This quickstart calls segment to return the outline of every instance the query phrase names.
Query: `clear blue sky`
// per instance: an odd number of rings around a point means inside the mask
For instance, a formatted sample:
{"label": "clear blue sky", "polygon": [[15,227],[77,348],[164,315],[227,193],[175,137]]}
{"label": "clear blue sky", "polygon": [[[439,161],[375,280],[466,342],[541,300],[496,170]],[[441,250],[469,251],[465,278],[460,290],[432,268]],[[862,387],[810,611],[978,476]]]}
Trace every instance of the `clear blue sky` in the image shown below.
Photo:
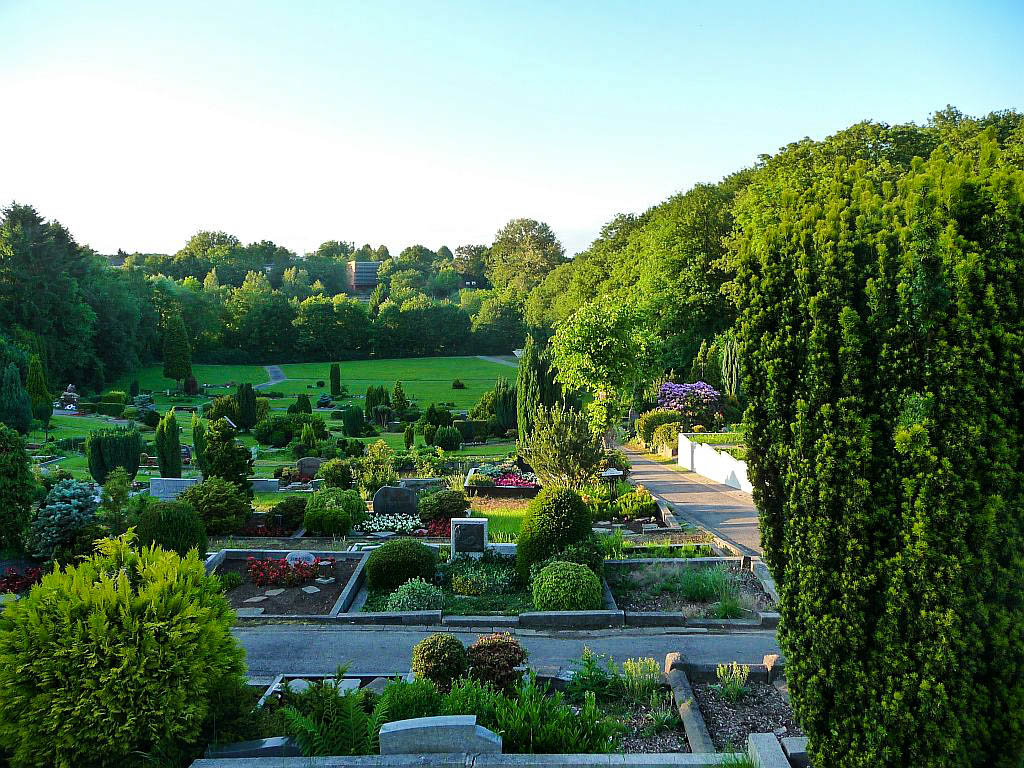
{"label": "clear blue sky", "polygon": [[803,135],[819,138],[862,119],[919,122],[949,102],[972,114],[1024,106],[1024,1],[827,3],[815,2],[382,2],[23,2],[0,0],[0,148],[0,203],[27,202],[69,226],[78,239],[97,249],[174,252],[199,228],[224,229],[247,241],[267,238],[302,252],[329,238],[387,244],[393,251],[416,241],[431,247],[489,241],[505,220],[525,215],[549,222],[572,254],[586,246],[602,224],[619,211],[639,211],[699,181],[714,180]]}

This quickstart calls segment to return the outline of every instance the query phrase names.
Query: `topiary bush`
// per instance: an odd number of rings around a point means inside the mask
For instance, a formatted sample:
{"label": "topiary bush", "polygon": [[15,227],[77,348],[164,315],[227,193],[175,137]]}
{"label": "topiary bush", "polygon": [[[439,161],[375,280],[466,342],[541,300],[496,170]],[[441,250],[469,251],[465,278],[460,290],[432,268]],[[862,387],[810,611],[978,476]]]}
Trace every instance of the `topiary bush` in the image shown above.
{"label": "topiary bush", "polygon": [[437,587],[420,578],[413,578],[400,585],[388,598],[386,605],[386,611],[415,611],[438,610],[443,607],[444,598],[443,591]]}
{"label": "topiary bush", "polygon": [[661,425],[680,422],[681,413],[675,410],[660,408],[646,412],[637,418],[634,427],[636,437],[644,447],[650,448],[653,446],[654,432]]}
{"label": "topiary bush", "polygon": [[455,451],[461,449],[462,440],[462,436],[458,429],[453,426],[442,426],[437,429],[434,439],[434,444],[444,450]]}
{"label": "topiary bush", "polygon": [[438,555],[436,550],[412,539],[399,539],[394,541],[387,542],[372,552],[366,563],[366,573],[368,585],[371,589],[391,590],[412,578],[419,578],[432,582],[437,567]]}
{"label": "topiary bush", "polygon": [[470,506],[464,492],[456,490],[442,490],[430,494],[420,500],[419,507],[420,517],[424,523],[429,523],[435,520],[449,520],[463,515]]}
{"label": "topiary bush", "polygon": [[543,568],[555,561],[571,562],[586,566],[600,578],[603,576],[604,560],[604,551],[601,546],[597,535],[592,533],[587,538],[569,545],[553,555],[531,565],[531,576],[536,576]]}
{"label": "topiary bush", "polygon": [[323,488],[311,495],[307,501],[303,523],[307,533],[311,535],[336,536],[346,536],[352,528],[366,518],[366,506],[359,494],[353,490],[345,490],[338,488]]}
{"label": "topiary bush", "polygon": [[42,560],[71,558],[91,551],[92,540],[103,535],[97,523],[96,514],[98,507],[92,486],[71,479],[58,482],[47,495],[28,527],[25,543],[29,553]]}
{"label": "topiary bush", "polygon": [[431,680],[441,691],[448,691],[455,680],[465,675],[468,669],[468,659],[465,647],[455,635],[450,633],[435,633],[427,637],[413,647],[411,668],[417,678]]}
{"label": "topiary bush", "polygon": [[683,431],[682,421],[674,421],[658,425],[653,433],[650,447],[654,450],[659,451],[667,447],[675,449],[678,444],[679,433]]}
{"label": "topiary bush", "polygon": [[235,532],[244,525],[251,511],[249,499],[235,484],[220,477],[210,477],[202,482],[186,489],[178,498],[189,504],[201,517],[208,535],[219,535]]}
{"label": "topiary bush", "polygon": [[498,690],[512,689],[522,680],[522,673],[515,668],[527,663],[528,654],[516,638],[509,633],[494,633],[479,638],[466,649],[470,676],[482,682],[491,684]]}
{"label": "topiary bush", "polygon": [[99,543],[99,553],[79,564],[45,574],[38,586],[22,599],[8,604],[0,618],[0,742],[11,751],[12,765],[69,768],[110,768],[140,764],[140,754],[163,755],[174,764],[199,738],[213,691],[233,680],[243,683],[243,653],[230,633],[235,618],[216,578],[207,575],[202,560],[157,549],[135,550],[131,545],[131,534]]}
{"label": "topiary bush", "polygon": [[533,580],[532,589],[534,608],[538,611],[564,611],[599,610],[603,604],[603,589],[600,580],[587,566],[563,561],[556,561],[545,566]]}
{"label": "topiary bush", "polygon": [[292,531],[302,526],[307,505],[307,498],[300,496],[293,496],[287,498],[273,506],[269,512],[271,519],[277,515],[281,515],[282,519],[281,527]]}
{"label": "topiary bush", "polygon": [[208,543],[204,524],[197,512],[186,501],[164,501],[148,498],[143,504],[136,526],[137,539],[140,546],[155,544],[184,557],[194,548],[202,559],[205,555]]}
{"label": "topiary bush", "polygon": [[569,545],[581,541],[590,535],[592,523],[589,509],[578,493],[568,489],[544,488],[529,504],[517,542],[517,566],[523,579],[528,575],[531,565],[555,554]]}
{"label": "topiary bush", "polygon": [[354,478],[350,461],[342,459],[332,459],[321,464],[316,476],[322,479],[324,485],[330,488],[351,489],[354,483]]}

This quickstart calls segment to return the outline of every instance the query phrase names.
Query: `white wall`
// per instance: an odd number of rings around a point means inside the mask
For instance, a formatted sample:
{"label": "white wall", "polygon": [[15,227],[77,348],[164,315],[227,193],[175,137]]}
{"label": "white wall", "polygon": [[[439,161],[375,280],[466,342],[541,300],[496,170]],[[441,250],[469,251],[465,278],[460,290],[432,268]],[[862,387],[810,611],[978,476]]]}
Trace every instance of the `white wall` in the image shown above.
{"label": "white wall", "polygon": [[679,433],[678,464],[713,481],[750,493],[752,488],[747,476],[746,462],[736,459],[728,453],[718,451],[713,446],[699,442],[701,433]]}

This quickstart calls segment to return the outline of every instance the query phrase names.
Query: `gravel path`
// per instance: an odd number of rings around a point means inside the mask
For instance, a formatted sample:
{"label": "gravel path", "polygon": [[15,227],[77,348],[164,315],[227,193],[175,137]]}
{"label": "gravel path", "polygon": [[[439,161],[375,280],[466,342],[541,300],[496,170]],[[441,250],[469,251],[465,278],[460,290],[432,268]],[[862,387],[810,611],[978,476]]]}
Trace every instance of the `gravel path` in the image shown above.
{"label": "gravel path", "polygon": [[633,466],[630,476],[632,481],[647,488],[651,493],[672,504],[680,513],[723,539],[735,544],[743,553],[761,556],[763,552],[760,541],[758,514],[750,494],[708,480],[695,473],[666,467],[637,452],[624,448]]}
{"label": "gravel path", "polygon": [[511,360],[505,357],[494,356],[478,355],[478,359],[515,368],[518,368],[518,360]]}
{"label": "gravel path", "polygon": [[264,366],[268,376],[269,381],[261,384],[255,385],[254,389],[266,389],[282,381],[286,380],[286,377],[281,367],[277,365],[272,365],[270,366]]}

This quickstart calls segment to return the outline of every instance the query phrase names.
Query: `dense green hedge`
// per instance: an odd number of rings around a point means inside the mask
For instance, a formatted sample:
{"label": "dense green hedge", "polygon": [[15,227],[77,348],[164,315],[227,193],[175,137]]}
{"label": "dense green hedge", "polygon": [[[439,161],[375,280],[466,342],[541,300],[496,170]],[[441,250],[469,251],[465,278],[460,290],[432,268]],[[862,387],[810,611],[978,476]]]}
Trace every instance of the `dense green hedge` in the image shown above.
{"label": "dense green hedge", "polygon": [[1024,427],[1024,130],[1011,115],[983,134],[968,121],[943,127],[948,140],[926,157],[935,137],[913,127],[857,126],[822,143],[803,142],[765,162],[736,206],[737,293],[744,360],[748,461],[765,551],[781,593],[780,644],[785,652],[790,696],[815,766],[945,768],[952,766],[1019,768],[1024,747]]}

